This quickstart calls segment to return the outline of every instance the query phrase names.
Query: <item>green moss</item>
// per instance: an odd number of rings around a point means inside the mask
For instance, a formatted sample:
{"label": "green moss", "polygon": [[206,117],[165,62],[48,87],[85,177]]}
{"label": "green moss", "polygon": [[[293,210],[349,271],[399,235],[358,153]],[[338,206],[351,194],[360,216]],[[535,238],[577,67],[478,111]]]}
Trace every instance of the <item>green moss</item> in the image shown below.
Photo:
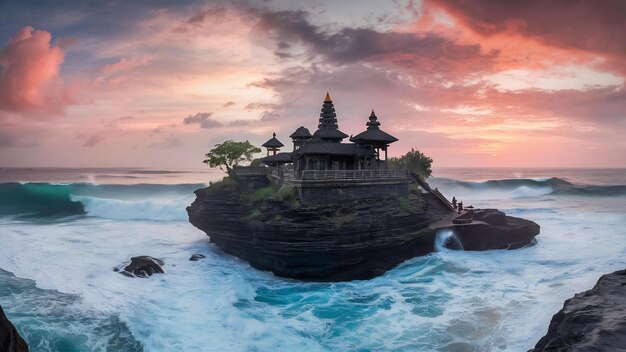
{"label": "green moss", "polygon": [[236,180],[229,176],[225,176],[222,180],[213,182],[209,182],[209,186],[203,189],[198,190],[197,193],[208,195],[212,195],[220,192],[231,191],[236,190],[237,182]]}
{"label": "green moss", "polygon": [[261,214],[261,213],[260,209],[256,208],[253,208],[251,212],[244,218],[247,220],[251,220],[260,216]]}
{"label": "green moss", "polygon": [[253,203],[268,199],[277,193],[278,189],[276,186],[272,185],[259,189],[252,193],[247,195],[247,199],[246,200],[251,203]]}
{"label": "green moss", "polygon": [[409,184],[409,192],[412,193],[421,194],[422,192],[422,191],[417,183],[413,181],[412,180]]}
{"label": "green moss", "polygon": [[350,223],[354,221],[356,217],[356,213],[348,213],[350,214],[338,215],[327,218],[327,220],[334,224],[336,227],[340,227],[344,225],[345,224]]}
{"label": "green moss", "polygon": [[405,211],[411,213],[418,213],[423,211],[423,198],[420,193],[415,193],[411,192],[407,197],[403,197],[398,199],[398,203],[400,208]]}
{"label": "green moss", "polygon": [[289,204],[291,208],[296,208],[299,204],[298,198],[297,191],[296,187],[289,185],[284,185],[276,192],[275,197],[277,199],[283,201]]}

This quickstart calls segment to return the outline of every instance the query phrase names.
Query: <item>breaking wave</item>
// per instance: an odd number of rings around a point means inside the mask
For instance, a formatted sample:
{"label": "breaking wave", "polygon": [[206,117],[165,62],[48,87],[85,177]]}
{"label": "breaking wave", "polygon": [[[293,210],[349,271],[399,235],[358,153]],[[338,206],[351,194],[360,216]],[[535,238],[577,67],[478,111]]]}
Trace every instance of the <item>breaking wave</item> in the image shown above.
{"label": "breaking wave", "polygon": [[435,250],[439,252],[443,251],[447,249],[456,250],[463,250],[463,246],[461,242],[452,229],[441,229],[437,231],[435,239]]}
{"label": "breaking wave", "polygon": [[470,194],[475,199],[521,198],[530,197],[534,197],[548,194],[561,195],[594,196],[618,196],[626,194],[626,185],[584,185],[574,184],[565,180],[556,177],[541,179],[512,179],[492,180],[481,182],[462,181],[444,178],[437,178],[436,177],[428,180],[432,187],[436,187],[451,195],[455,194],[464,195]]}
{"label": "breaking wave", "polygon": [[183,220],[187,219],[185,208],[190,204],[194,196],[193,191],[206,185],[201,184],[158,185],[150,184],[126,185],[97,185],[82,183],[62,184],[40,183],[5,183],[0,185],[0,216],[11,216],[21,218],[58,218],[74,216],[93,216],[114,219]]}

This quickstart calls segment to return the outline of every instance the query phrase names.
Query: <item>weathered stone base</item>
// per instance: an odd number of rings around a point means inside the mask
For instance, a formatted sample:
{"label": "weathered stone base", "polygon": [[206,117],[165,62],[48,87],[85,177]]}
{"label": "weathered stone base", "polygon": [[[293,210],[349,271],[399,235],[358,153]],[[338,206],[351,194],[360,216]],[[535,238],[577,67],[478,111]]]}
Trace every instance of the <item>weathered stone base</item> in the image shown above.
{"label": "weathered stone base", "polygon": [[208,234],[212,242],[226,252],[245,260],[258,269],[271,271],[279,276],[304,280],[327,281],[344,281],[377,277],[407,259],[433,252],[437,229],[454,228],[464,248],[475,250],[517,248],[529,243],[539,232],[539,226],[531,221],[504,216],[501,212],[478,223],[461,227],[453,225],[450,221],[456,215],[431,196],[416,193],[403,197],[393,195],[372,197],[365,194],[359,199],[346,200],[339,195],[328,196],[326,203],[313,203],[290,200],[282,201],[271,197],[251,202],[252,197],[234,183],[220,188],[198,190],[196,200],[187,209],[191,223]]}

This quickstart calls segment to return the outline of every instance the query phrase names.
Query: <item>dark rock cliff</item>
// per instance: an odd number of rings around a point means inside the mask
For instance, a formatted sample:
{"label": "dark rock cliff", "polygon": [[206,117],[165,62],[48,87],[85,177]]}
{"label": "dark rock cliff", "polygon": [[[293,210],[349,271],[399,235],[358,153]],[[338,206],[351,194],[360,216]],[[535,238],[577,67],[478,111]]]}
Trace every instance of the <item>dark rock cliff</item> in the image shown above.
{"label": "dark rock cliff", "polygon": [[[339,281],[371,278],[382,274],[407,259],[432,252],[434,248],[435,238],[438,229],[453,226],[449,220],[457,215],[444,207],[430,194],[422,194],[415,189],[406,197],[380,196],[365,197],[358,199],[338,199],[323,204],[303,202],[292,189],[271,190],[271,186],[259,189],[239,186],[234,179],[228,179],[224,182],[196,191],[197,198],[187,209],[191,223],[208,234],[212,242],[226,252],[248,261],[255,268],[272,271],[276,275],[304,280]],[[476,223],[474,227],[463,230],[461,242],[467,241],[469,249],[481,250],[507,247],[510,243],[506,241],[508,232],[519,231],[522,238],[515,238],[514,243],[528,243],[539,233],[539,226],[529,221],[522,220],[535,226],[521,230],[518,225],[502,225],[497,230],[485,222]],[[498,239],[482,244],[473,237],[479,236],[481,231],[491,233]],[[271,196],[259,195],[269,189]]]}
{"label": "dark rock cliff", "polygon": [[626,270],[622,270],[609,274],[603,275],[591,290],[577,294],[572,298],[565,301],[563,308],[553,316],[546,335],[542,337],[531,352],[607,351],[626,351]]}
{"label": "dark rock cliff", "polygon": [[13,352],[28,352],[29,350],[27,343],[24,340],[18,333],[14,326],[8,319],[4,313],[2,307],[0,307],[0,351]]}

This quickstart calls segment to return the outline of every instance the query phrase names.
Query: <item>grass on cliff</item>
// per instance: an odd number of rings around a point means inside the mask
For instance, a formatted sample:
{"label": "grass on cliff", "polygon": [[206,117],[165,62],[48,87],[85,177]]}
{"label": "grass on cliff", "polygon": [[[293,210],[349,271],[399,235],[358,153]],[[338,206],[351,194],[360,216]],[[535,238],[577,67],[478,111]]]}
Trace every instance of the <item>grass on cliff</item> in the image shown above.
{"label": "grass on cliff", "polygon": [[260,207],[265,200],[281,201],[289,205],[289,207],[293,209],[299,207],[299,202],[296,187],[289,185],[284,185],[280,187],[275,185],[271,185],[257,190],[251,193],[246,194],[242,196],[242,201],[252,206],[252,210],[248,218],[256,217],[261,214]]}
{"label": "grass on cliff", "polygon": [[212,195],[221,192],[228,191],[232,191],[236,190],[237,182],[236,180],[229,176],[227,176],[222,179],[218,181],[213,181],[209,182],[209,186],[195,191],[196,194],[208,195]]}

